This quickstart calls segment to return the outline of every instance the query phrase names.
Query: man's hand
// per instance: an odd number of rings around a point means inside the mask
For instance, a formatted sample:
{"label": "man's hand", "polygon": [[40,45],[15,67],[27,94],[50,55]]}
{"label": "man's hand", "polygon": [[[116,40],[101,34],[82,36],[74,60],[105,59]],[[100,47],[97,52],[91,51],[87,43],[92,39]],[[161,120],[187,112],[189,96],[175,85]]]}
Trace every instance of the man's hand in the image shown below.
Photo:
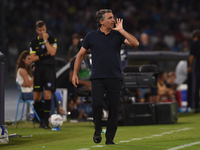
{"label": "man's hand", "polygon": [[79,79],[77,75],[75,74],[73,74],[72,78],[72,82],[75,87],[77,87],[77,84],[79,84]]}
{"label": "man's hand", "polygon": [[43,33],[43,39],[44,41],[48,39],[49,37],[48,33]]}
{"label": "man's hand", "polygon": [[124,19],[117,18],[117,20],[116,18],[117,22],[115,22],[116,27],[112,29],[118,31],[123,30],[123,24],[122,26],[123,20]]}

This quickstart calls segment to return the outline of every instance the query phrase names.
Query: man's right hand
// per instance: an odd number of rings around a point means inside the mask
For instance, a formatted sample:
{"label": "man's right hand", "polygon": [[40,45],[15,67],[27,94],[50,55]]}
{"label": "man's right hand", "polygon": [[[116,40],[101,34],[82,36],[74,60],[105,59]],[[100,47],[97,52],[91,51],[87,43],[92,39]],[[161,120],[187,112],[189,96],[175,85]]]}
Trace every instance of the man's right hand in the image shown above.
{"label": "man's right hand", "polygon": [[49,37],[48,33],[43,33],[43,40],[46,41]]}
{"label": "man's right hand", "polygon": [[77,87],[77,84],[79,84],[79,79],[77,75],[78,74],[73,74],[72,78],[72,82],[75,87]]}

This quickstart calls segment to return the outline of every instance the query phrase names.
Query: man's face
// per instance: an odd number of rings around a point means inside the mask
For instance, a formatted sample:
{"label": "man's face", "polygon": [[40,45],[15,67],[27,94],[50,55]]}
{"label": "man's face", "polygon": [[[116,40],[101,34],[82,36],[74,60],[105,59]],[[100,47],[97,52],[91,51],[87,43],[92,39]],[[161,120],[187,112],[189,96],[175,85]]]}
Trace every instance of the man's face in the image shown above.
{"label": "man's face", "polygon": [[103,26],[110,29],[114,28],[115,23],[114,16],[112,13],[105,13],[104,17],[105,16],[103,21],[102,19],[100,23],[103,25],[101,26]]}
{"label": "man's face", "polygon": [[77,46],[77,45],[79,41],[79,39],[77,38],[73,38],[72,41],[73,45],[76,46]]}
{"label": "man's face", "polygon": [[41,27],[37,27],[36,30],[36,31],[38,35],[42,40],[43,36],[43,33],[46,33],[46,26],[45,25]]}

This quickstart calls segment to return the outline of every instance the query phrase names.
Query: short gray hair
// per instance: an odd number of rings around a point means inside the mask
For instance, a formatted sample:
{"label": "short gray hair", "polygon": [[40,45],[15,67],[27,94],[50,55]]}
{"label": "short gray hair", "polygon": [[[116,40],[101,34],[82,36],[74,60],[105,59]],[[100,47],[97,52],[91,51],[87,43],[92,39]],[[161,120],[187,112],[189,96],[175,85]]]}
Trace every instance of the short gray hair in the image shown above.
{"label": "short gray hair", "polygon": [[102,9],[96,12],[96,20],[98,27],[101,27],[100,20],[104,20],[105,18],[105,13],[112,13],[112,10],[108,9]]}

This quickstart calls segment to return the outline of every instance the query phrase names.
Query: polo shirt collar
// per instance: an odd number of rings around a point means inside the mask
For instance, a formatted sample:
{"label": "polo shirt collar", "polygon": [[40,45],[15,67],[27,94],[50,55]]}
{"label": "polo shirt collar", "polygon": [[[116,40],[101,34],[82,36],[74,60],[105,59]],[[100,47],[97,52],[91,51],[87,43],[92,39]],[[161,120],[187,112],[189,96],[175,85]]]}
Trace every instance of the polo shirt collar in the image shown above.
{"label": "polo shirt collar", "polygon": [[[97,29],[98,33],[105,35],[105,33],[100,30],[100,28]],[[112,30],[111,29],[110,33],[106,34],[108,35],[112,34],[114,31]]]}

